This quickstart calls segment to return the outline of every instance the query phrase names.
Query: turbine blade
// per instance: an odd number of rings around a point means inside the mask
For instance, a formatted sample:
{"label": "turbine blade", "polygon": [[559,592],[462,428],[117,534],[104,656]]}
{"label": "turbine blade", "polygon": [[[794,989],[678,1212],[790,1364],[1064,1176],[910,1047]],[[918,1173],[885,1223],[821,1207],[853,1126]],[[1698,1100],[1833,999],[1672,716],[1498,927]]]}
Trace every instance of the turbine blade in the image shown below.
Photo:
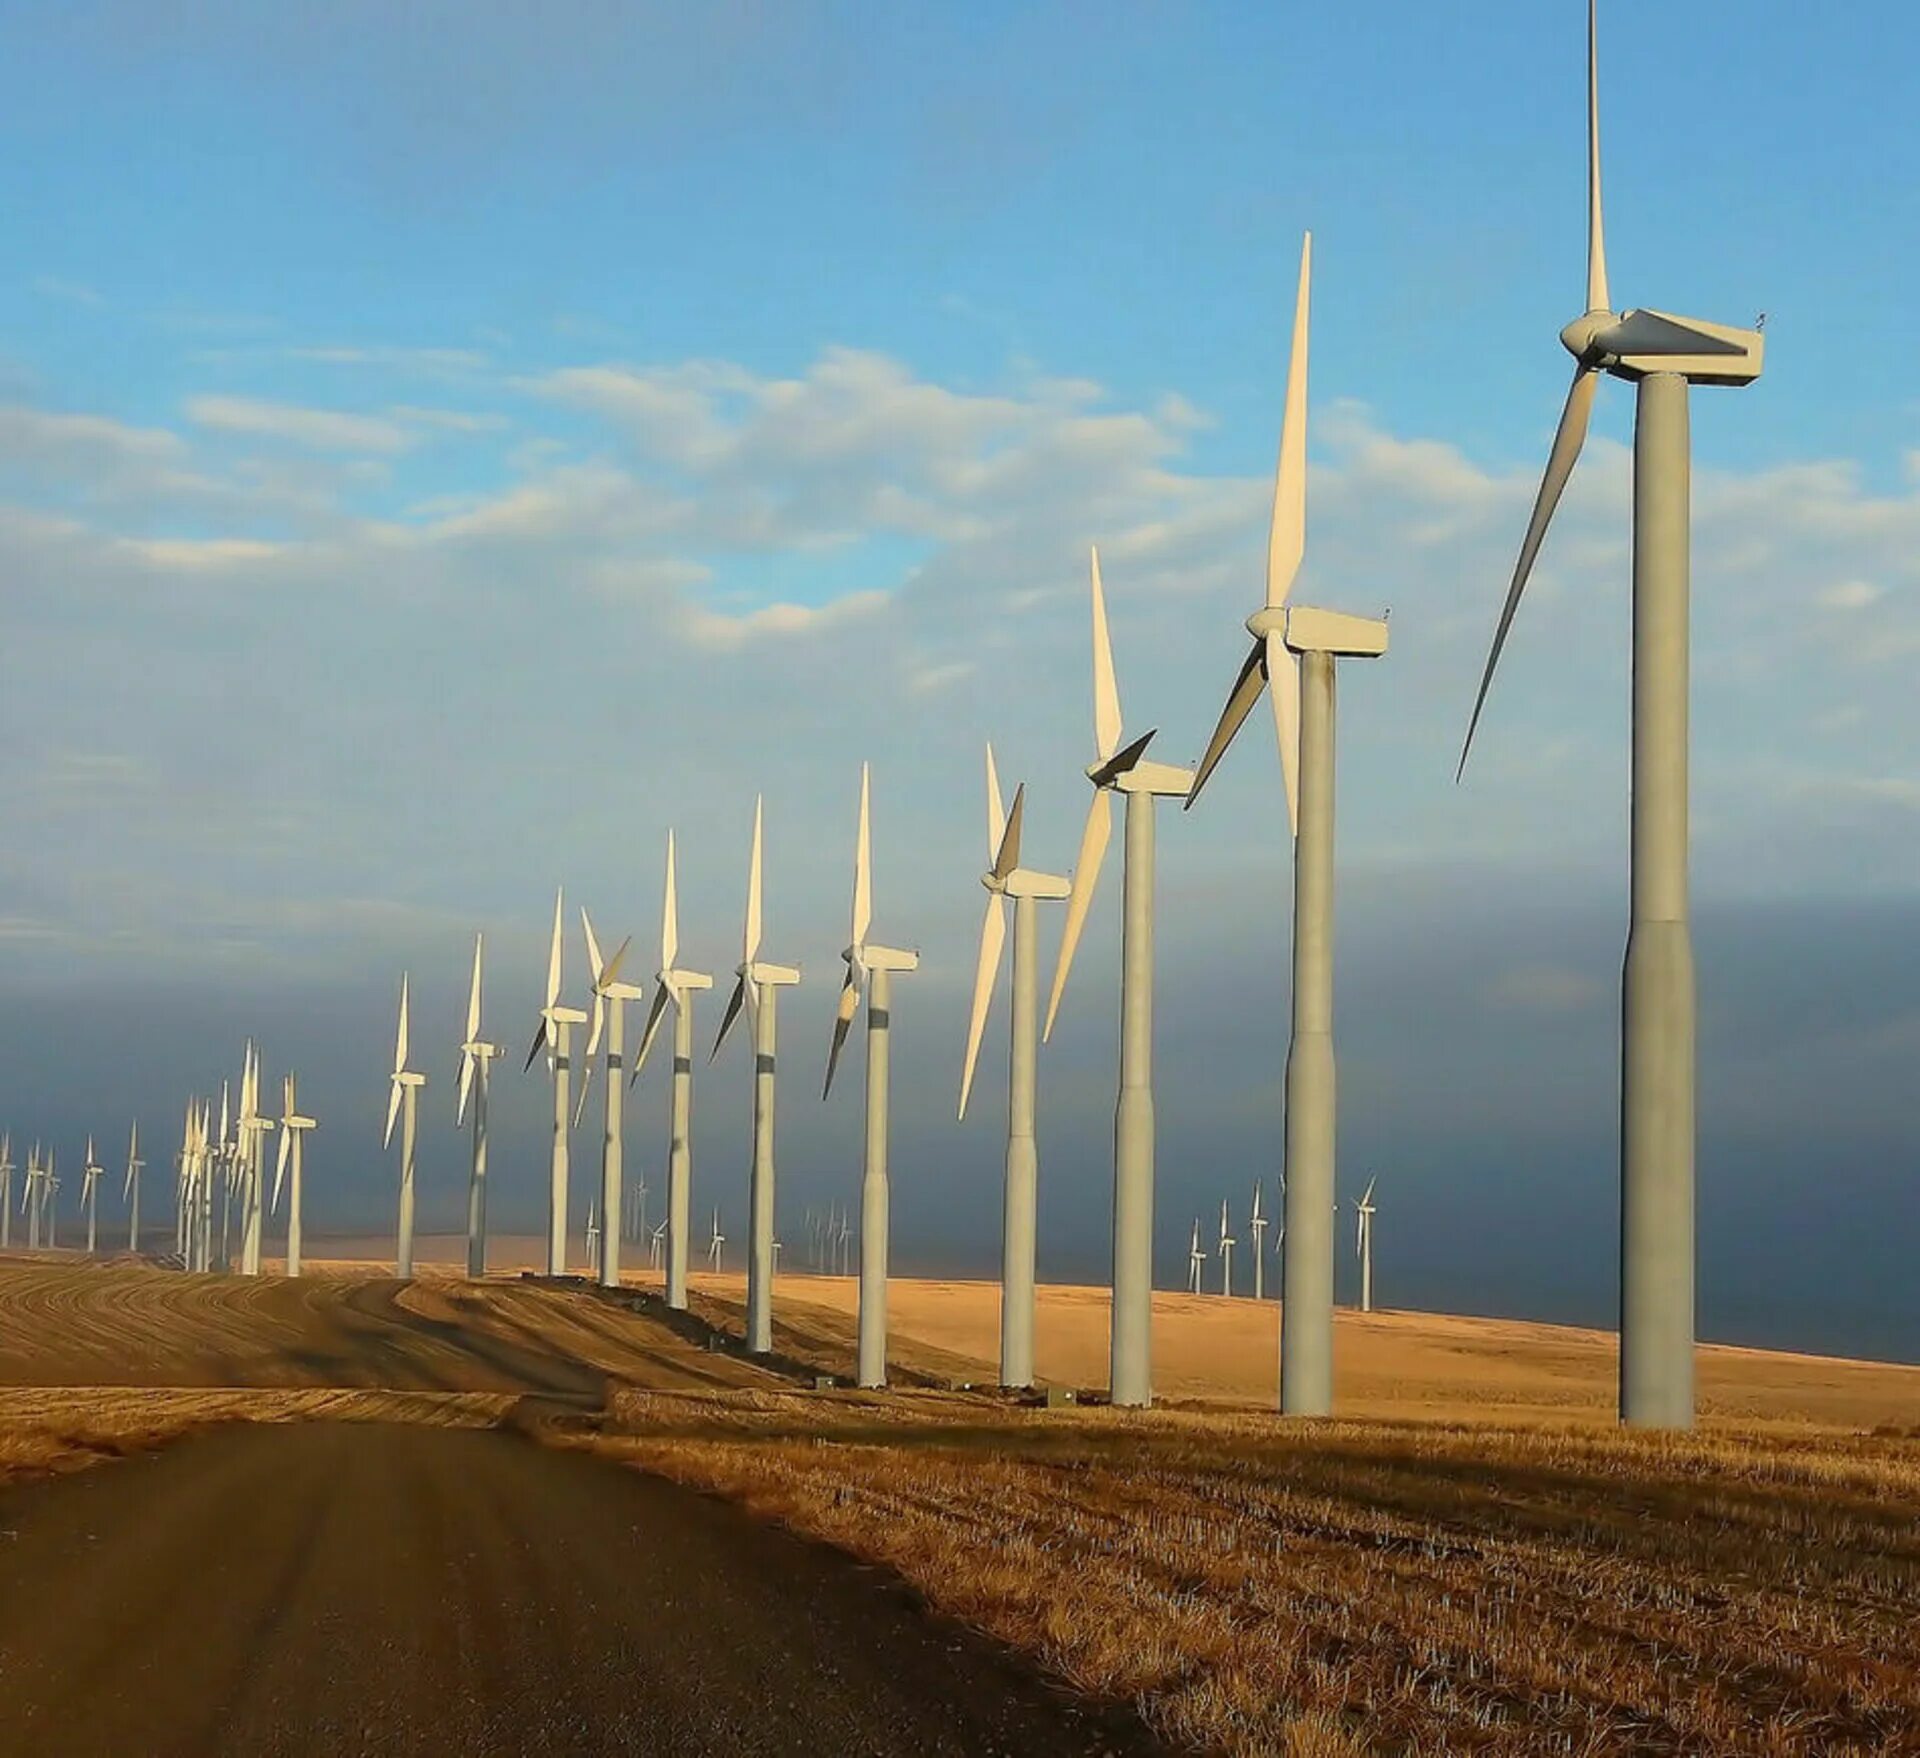
{"label": "turbine blade", "polygon": [[668,971],[675,968],[678,948],[676,849],[674,831],[668,831],[664,900],[663,904],[661,970]]}
{"label": "turbine blade", "polygon": [[1307,386],[1312,237],[1309,231],[1303,241],[1270,531],[1266,588],[1268,608],[1284,605],[1303,559],[1305,542]]}
{"label": "turbine blade", "polygon": [[1042,1040],[1049,1038],[1097,882],[1101,865],[1111,832],[1111,793],[1099,788],[1094,794],[1072,880],[1058,960]]}
{"label": "turbine blade", "polygon": [[540,1025],[537,1029],[523,1066],[523,1072],[529,1071],[542,1049],[547,1044],[551,1030],[550,1023],[543,1014]]}
{"label": "turbine blade", "polygon": [[1363,1206],[1371,1203],[1377,1178],[1371,1177],[1363,1195],[1362,1202]]}
{"label": "turbine blade", "polygon": [[624,939],[612,958],[603,968],[601,973],[600,986],[604,989],[610,989],[617,980],[625,958],[631,947],[631,935]]}
{"label": "turbine blade", "polygon": [[864,943],[872,912],[870,793],[870,766],[863,762],[858,827],[857,831],[851,941],[856,947]]}
{"label": "turbine blade", "polygon": [[585,1051],[585,1058],[590,1063],[598,1049],[604,1029],[607,1003],[604,995],[597,987],[594,993],[589,1039]]}
{"label": "turbine blade", "polygon": [[400,1107],[402,1095],[402,1088],[398,1080],[390,1084],[390,1098],[382,1146],[390,1149],[393,1131]]}
{"label": "turbine blade", "polygon": [[743,940],[743,963],[750,964],[756,959],[762,935],[763,891],[763,796],[756,796],[755,816],[750,858],[749,879]]}
{"label": "turbine blade", "polygon": [[1589,242],[1587,301],[1588,311],[1610,311],[1603,231],[1597,79],[1597,0],[1589,0],[1588,78]]}
{"label": "turbine blade", "polygon": [[557,1004],[561,986],[563,946],[563,888],[557,890],[550,953],[546,998],[546,1005],[550,1008]]}
{"label": "turbine blade", "polygon": [[989,862],[994,863],[1004,835],[1005,814],[992,746],[990,740],[986,746],[987,821],[987,849]]}
{"label": "turbine blade", "polygon": [[859,1003],[860,992],[851,964],[836,1006],[836,1015],[829,1057],[822,1094],[823,1100],[829,1095],[843,1046],[846,1040],[854,1013]]}
{"label": "turbine blade", "polygon": [[629,1086],[636,1080],[650,1052],[671,994],[666,982],[662,981],[657,984],[639,1046],[634,1058],[629,1078]]}
{"label": "turbine blade", "polygon": [[1113,659],[1097,547],[1090,550],[1093,646],[1094,712],[1097,757],[1103,762],[1112,756],[1120,738],[1123,722]]}
{"label": "turbine blade", "polygon": [[292,1146],[294,1131],[286,1128],[281,1135],[277,1153],[275,1179],[271,1203],[272,1210],[277,1213],[280,1205],[282,1186]]}
{"label": "turbine blade", "polygon": [[477,1041],[481,1020],[483,935],[477,933],[467,1016],[466,1041]]}
{"label": "turbine blade", "polygon": [[459,1081],[456,1120],[457,1127],[463,1123],[473,1084],[476,1059],[470,1052],[463,1051]]}
{"label": "turbine blade", "polygon": [[737,981],[728,1002],[710,1054],[710,1063],[715,1060],[734,1022],[744,1007],[748,980],[744,974]]}
{"label": "turbine blade", "polygon": [[996,893],[989,896],[982,928],[969,1029],[957,1115],[964,1120],[979,1050],[996,982],[998,969],[1007,931],[1004,895]]}
{"label": "turbine blade", "polygon": [[1583,446],[1597,386],[1597,374],[1594,368],[1582,366],[1576,369],[1482,677],[1455,778],[1462,776],[1473,738],[1504,643],[1546,531]]}
{"label": "turbine blade", "polygon": [[1157,729],[1152,729],[1111,756],[1094,770],[1090,777],[1097,787],[1103,787],[1134,768],[1157,734]]}
{"label": "turbine blade", "polygon": [[1249,714],[1266,682],[1263,663],[1265,652],[1264,643],[1256,641],[1238,673],[1196,773],[1194,782],[1183,804],[1183,809],[1191,809],[1204,785]]}
{"label": "turbine blade", "polygon": [[1290,829],[1297,835],[1300,755],[1301,677],[1299,659],[1286,646],[1279,634],[1270,634],[1265,641],[1266,663],[1289,818]]}
{"label": "turbine blade", "polygon": [[572,1122],[573,1128],[578,1128],[584,1113],[593,1072],[593,1062],[589,1059],[585,1059],[582,1067]]}
{"label": "turbine blade", "polygon": [[1024,782],[1016,788],[1013,804],[993,867],[994,877],[1004,881],[1019,864],[1024,808]]}
{"label": "turbine blade", "polygon": [[600,948],[587,911],[583,906],[580,913],[587,947],[591,982],[597,988],[603,984],[604,968]]}
{"label": "turbine blade", "polygon": [[[409,1049],[409,977],[403,972],[395,1055],[394,1073],[398,1074],[405,1068]],[[257,1110],[257,1095],[250,1083],[243,1109],[250,1114]]]}

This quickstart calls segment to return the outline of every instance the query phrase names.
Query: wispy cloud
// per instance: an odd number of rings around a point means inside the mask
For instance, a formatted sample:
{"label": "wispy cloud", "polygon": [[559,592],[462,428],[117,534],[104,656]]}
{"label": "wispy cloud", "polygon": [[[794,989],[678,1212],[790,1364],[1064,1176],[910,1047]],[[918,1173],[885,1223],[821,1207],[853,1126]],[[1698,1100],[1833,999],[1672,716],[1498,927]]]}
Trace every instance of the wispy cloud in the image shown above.
{"label": "wispy cloud", "polygon": [[397,453],[414,443],[415,437],[401,424],[388,418],[219,395],[189,398],[185,408],[188,419],[201,428],[270,440],[323,451]]}
{"label": "wispy cloud", "polygon": [[107,303],[103,295],[95,289],[82,283],[50,276],[36,276],[31,283],[32,290],[40,296],[59,302],[95,310],[103,309]]}

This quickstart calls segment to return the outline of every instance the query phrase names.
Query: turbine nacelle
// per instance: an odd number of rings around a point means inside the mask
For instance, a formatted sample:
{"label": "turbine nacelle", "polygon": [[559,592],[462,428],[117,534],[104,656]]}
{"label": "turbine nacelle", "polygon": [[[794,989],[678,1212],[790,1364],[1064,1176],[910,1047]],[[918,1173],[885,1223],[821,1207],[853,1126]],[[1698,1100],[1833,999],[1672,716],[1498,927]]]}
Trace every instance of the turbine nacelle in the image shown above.
{"label": "turbine nacelle", "polygon": [[1311,606],[1275,606],[1256,611],[1244,624],[1255,640],[1264,643],[1270,635],[1278,635],[1288,649],[1297,654],[1324,652],[1343,658],[1368,658],[1384,656],[1388,646],[1388,624],[1385,618],[1370,618]]}
{"label": "turbine nacelle", "polygon": [[735,968],[735,975],[745,981],[758,986],[793,986],[801,982],[802,974],[799,968],[755,960],[743,963]]}
{"label": "turbine nacelle", "polygon": [[871,943],[844,948],[840,956],[851,968],[863,971],[909,972],[917,969],[919,964],[918,951],[898,949]]}
{"label": "turbine nacelle", "polygon": [[1561,330],[1559,340],[1584,370],[1600,370],[1631,381],[1661,373],[1675,373],[1692,383],[1738,387],[1752,382],[1762,374],[1765,341],[1761,332],[1639,308],[1619,315],[1604,311],[1588,311]]}
{"label": "turbine nacelle", "polygon": [[1068,877],[1017,867],[1002,877],[989,871],[981,876],[982,886],[991,893],[1015,899],[1027,897],[1045,900],[1062,900],[1071,894],[1071,882]]}

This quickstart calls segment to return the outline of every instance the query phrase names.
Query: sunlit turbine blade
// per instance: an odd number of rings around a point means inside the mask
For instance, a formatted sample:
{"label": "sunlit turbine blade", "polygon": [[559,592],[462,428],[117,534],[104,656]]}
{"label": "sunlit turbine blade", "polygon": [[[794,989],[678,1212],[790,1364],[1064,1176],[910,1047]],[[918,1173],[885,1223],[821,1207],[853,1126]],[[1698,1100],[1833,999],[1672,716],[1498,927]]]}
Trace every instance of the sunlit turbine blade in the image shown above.
{"label": "sunlit turbine blade", "polygon": [[546,1004],[549,1009],[556,1005],[561,990],[563,947],[563,888],[557,889],[546,996]]}
{"label": "sunlit turbine blade", "polygon": [[586,1059],[590,1063],[597,1051],[604,1031],[607,1002],[603,993],[596,987],[594,994],[589,1036],[585,1052]]}
{"label": "sunlit turbine blade", "polygon": [[466,1037],[468,1042],[477,1041],[481,1023],[483,935],[477,933],[467,1014]]}
{"label": "sunlit turbine blade", "polygon": [[863,762],[855,864],[855,874],[851,926],[851,943],[856,946],[863,945],[871,919],[871,889],[870,765]]}
{"label": "sunlit turbine blade", "polygon": [[982,930],[958,1112],[960,1119],[964,1119],[979,1050],[991,1002],[1007,931],[1004,894],[989,894]]}
{"label": "sunlit turbine blade", "polygon": [[629,1086],[637,1078],[650,1052],[667,1005],[672,996],[668,984],[663,981],[657,984],[639,1046],[634,1058],[629,1078]]}
{"label": "sunlit turbine blade", "polygon": [[402,1098],[402,1085],[396,1080],[390,1085],[390,1099],[383,1140],[383,1147],[390,1148],[394,1126],[398,1116]]}
{"label": "sunlit turbine blade", "polygon": [[1597,81],[1597,0],[1590,0],[1588,57],[1589,211],[1589,249],[1587,303],[1589,311],[1610,311],[1603,231]]}
{"label": "sunlit turbine blade", "polygon": [[1108,623],[1097,548],[1090,548],[1093,649],[1094,714],[1097,757],[1103,761],[1112,756],[1120,738],[1123,722],[1109,634]]}
{"label": "sunlit turbine blade", "polygon": [[757,795],[755,809],[743,943],[743,963],[752,963],[757,956],[762,934],[763,839],[763,798]]}
{"label": "sunlit turbine blade", "polygon": [[993,867],[994,876],[1003,881],[1012,873],[1019,864],[1021,837],[1024,812],[1024,782],[1017,787],[1012,807]]}
{"label": "sunlit turbine blade", "polygon": [[731,994],[710,1054],[710,1063],[715,1060],[735,1020],[743,1009],[748,985],[747,977],[742,975],[737,981]]}
{"label": "sunlit turbine blade", "polygon": [[583,1061],[580,1074],[577,1097],[572,1120],[573,1127],[578,1127],[584,1114],[592,1078],[594,1064],[589,1058]]}
{"label": "sunlit turbine blade", "polygon": [[473,1084],[477,1057],[463,1050],[460,1072],[456,1116],[456,1126],[463,1124]]}
{"label": "sunlit turbine blade", "polygon": [[1585,441],[1597,384],[1596,369],[1582,365],[1576,369],[1482,677],[1455,778],[1462,776],[1473,738],[1503,646],[1545,533]]}
{"label": "sunlit turbine blade", "polygon": [[[403,973],[403,978],[396,1043],[394,1073],[398,1074],[405,1069],[409,1047],[409,976]],[[250,1091],[246,1108],[249,1112],[257,1109],[257,1093]]]}
{"label": "sunlit turbine blade", "polygon": [[280,1205],[282,1186],[293,1143],[294,1131],[289,1128],[283,1131],[280,1138],[276,1159],[275,1180],[271,1203],[272,1210],[277,1213]]}
{"label": "sunlit turbine blade", "polygon": [[667,971],[675,968],[678,946],[676,852],[674,831],[668,831],[665,885],[663,907],[661,953],[661,971]]}
{"label": "sunlit turbine blade", "polygon": [[1296,835],[1298,830],[1298,796],[1300,761],[1301,678],[1299,661],[1277,633],[1267,635],[1265,660],[1283,776],[1290,828]]}
{"label": "sunlit turbine blade", "polygon": [[1370,1177],[1369,1182],[1363,1194],[1362,1203],[1363,1207],[1371,1202],[1377,1178]]}
{"label": "sunlit turbine blade", "polygon": [[622,940],[611,960],[602,968],[599,986],[604,990],[610,990],[618,980],[621,968],[631,947],[631,935]]}
{"label": "sunlit turbine blade", "polygon": [[822,1096],[826,1098],[830,1093],[842,1049],[847,1038],[854,1013],[859,1003],[860,990],[851,965],[837,1003],[835,1022]]}
{"label": "sunlit turbine blade", "polygon": [[581,916],[588,954],[591,982],[597,989],[603,985],[604,968],[599,946],[587,910],[582,906]]}
{"label": "sunlit turbine blade", "polygon": [[1042,1039],[1049,1038],[1098,879],[1100,868],[1111,833],[1111,794],[1102,788],[1094,793],[1073,875],[1058,960]]}
{"label": "sunlit turbine blade", "polygon": [[1303,242],[1270,532],[1267,577],[1267,605],[1274,609],[1285,603],[1304,556],[1306,505],[1306,446],[1310,284],[1312,238],[1309,232]]}
{"label": "sunlit turbine blade", "polygon": [[992,745],[988,741],[986,749],[987,823],[987,850],[989,863],[995,862],[1004,835],[1005,815]]}
{"label": "sunlit turbine blade", "polygon": [[1183,809],[1191,809],[1204,785],[1249,714],[1265,683],[1265,644],[1257,640],[1237,675],[1183,805]]}

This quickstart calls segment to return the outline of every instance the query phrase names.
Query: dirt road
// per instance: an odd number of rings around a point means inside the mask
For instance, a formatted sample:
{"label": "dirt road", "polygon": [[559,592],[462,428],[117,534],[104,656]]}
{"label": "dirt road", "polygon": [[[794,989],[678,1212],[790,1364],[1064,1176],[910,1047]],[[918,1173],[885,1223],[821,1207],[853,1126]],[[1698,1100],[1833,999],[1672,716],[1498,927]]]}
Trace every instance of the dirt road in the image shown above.
{"label": "dirt road", "polygon": [[731,1508],[629,1471],[502,1433],[374,1425],[231,1429],[151,1456],[0,1494],[0,1753],[11,1754],[521,1754],[1136,1754],[1158,1749],[1129,1713],[1081,1708],[976,1637],[926,1616],[893,1579],[759,1524]]}

